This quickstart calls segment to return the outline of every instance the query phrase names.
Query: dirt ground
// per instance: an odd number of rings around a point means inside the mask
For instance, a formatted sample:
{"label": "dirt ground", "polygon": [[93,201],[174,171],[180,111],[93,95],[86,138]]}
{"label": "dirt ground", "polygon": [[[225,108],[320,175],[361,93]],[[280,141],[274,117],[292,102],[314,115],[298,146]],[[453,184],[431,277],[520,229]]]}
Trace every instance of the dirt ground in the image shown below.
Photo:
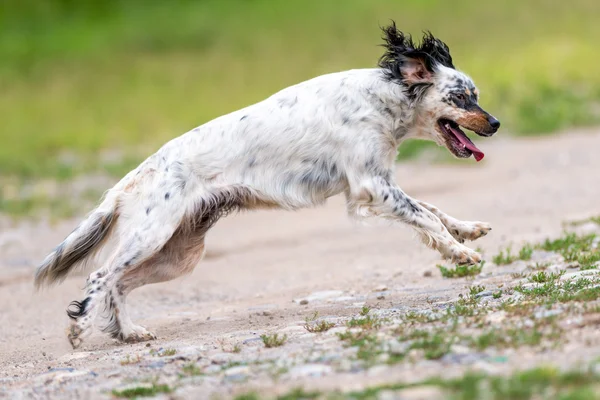
{"label": "dirt ground", "polygon": [[[3,224],[0,240],[0,398],[109,398],[113,389],[152,377],[175,376],[176,363],[198,360],[202,372],[197,380],[184,381],[170,396],[174,398],[207,398],[217,395],[227,399],[250,388],[266,394],[280,393],[296,386],[324,389],[357,388],[392,379],[412,380],[424,369],[430,374],[448,373],[448,363],[388,366],[355,371],[332,368],[326,359],[304,361],[279,374],[251,374],[244,360],[297,358],[337,340],[334,335],[307,334],[300,323],[315,310],[333,320],[354,316],[365,303],[374,309],[399,310],[428,308],[432,301],[449,301],[468,286],[464,279],[443,279],[436,267],[440,257],[415,239],[409,227],[377,224],[359,225],[347,219],[342,198],[335,197],[324,207],[296,212],[268,211],[231,216],[219,222],[207,238],[207,255],[191,275],[175,281],[141,288],[130,296],[128,303],[134,321],[154,332],[159,338],[148,345],[153,349],[175,348],[179,357],[151,358],[146,344],[122,345],[96,331],[77,351],[70,348],[65,333],[68,321],[64,310],[71,300],[81,300],[85,274],[72,275],[61,285],[35,294],[32,276],[36,264],[77,224],[77,219],[53,226],[37,223]],[[398,165],[396,181],[410,196],[433,204],[458,219],[488,221],[493,227],[492,233],[469,246],[482,248],[487,261],[503,246],[560,235],[563,221],[600,214],[600,186],[598,182],[600,130],[595,129],[539,139],[494,138],[480,142],[487,157],[477,165],[473,160],[449,164],[408,163]],[[578,362],[600,354],[600,350],[575,341],[560,353],[539,353],[527,358],[518,352],[508,354],[509,361],[502,368],[514,368],[555,359]],[[288,333],[288,343],[276,349],[265,349],[258,338],[259,334]],[[122,358],[142,354],[131,366]],[[233,345],[242,346],[239,353],[224,350]],[[227,370],[219,358],[236,363]]]}

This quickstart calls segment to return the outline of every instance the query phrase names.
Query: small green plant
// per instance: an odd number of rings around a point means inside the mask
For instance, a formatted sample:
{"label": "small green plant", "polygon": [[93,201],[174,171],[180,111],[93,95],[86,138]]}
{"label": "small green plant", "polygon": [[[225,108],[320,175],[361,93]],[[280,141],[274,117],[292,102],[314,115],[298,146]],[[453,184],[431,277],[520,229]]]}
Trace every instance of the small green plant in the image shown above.
{"label": "small green plant", "polygon": [[197,376],[202,375],[202,372],[200,368],[194,363],[190,363],[185,365],[182,367],[182,375],[187,376]]}
{"label": "small green plant", "polygon": [[600,259],[600,250],[595,245],[596,234],[592,234],[580,236],[574,233],[566,233],[563,237],[553,240],[548,239],[542,244],[539,247],[547,251],[555,251],[562,255],[566,262],[578,262],[582,269],[591,269],[596,268],[596,264]]}
{"label": "small green plant", "polygon": [[518,258],[521,260],[525,261],[529,261],[531,258],[534,250],[532,246],[528,244],[526,244],[520,249]]}
{"label": "small green plant", "polygon": [[301,388],[296,388],[286,394],[277,397],[277,400],[305,400],[316,399],[320,394],[317,392],[307,392]]}
{"label": "small green plant", "polygon": [[515,256],[511,254],[511,248],[510,246],[505,249],[506,250],[501,250],[498,254],[493,257],[493,262],[497,265],[502,265],[509,264],[516,260]]}
{"label": "small green plant", "polygon": [[455,340],[455,337],[453,333],[448,334],[448,333],[441,331],[430,333],[425,334],[421,333],[421,337],[413,342],[410,347],[410,349],[420,349],[424,351],[424,357],[427,359],[434,360],[439,359],[448,353],[449,353],[451,346]]}
{"label": "small green plant", "polygon": [[367,306],[363,306],[360,312],[361,317],[362,316],[364,316],[368,315],[371,310],[371,308]]}
{"label": "small green plant", "polygon": [[484,291],[485,291],[485,286],[481,285],[474,285],[469,288],[470,296],[475,296],[480,293]]}
{"label": "small green plant", "polygon": [[141,386],[122,390],[113,390],[112,395],[116,397],[123,398],[152,397],[153,397],[161,393],[170,393],[174,390],[165,384],[160,384],[154,383],[149,387],[145,386]]}
{"label": "small green plant", "polygon": [[495,299],[500,299],[503,293],[503,291],[502,290],[498,290],[498,291],[493,293],[492,296]]}
{"label": "small green plant", "polygon": [[380,327],[382,321],[376,316],[367,315],[360,318],[353,318],[347,322],[347,326],[351,328],[361,328],[365,330],[369,330],[376,329]]}
{"label": "small green plant", "polygon": [[551,264],[550,262],[542,263],[540,263],[536,262],[534,266],[530,267],[535,270],[544,270],[548,268]]}
{"label": "small green plant", "polygon": [[140,355],[134,356],[136,357],[132,357],[129,355],[128,354],[125,358],[120,361],[121,366],[136,364],[140,362],[141,362],[142,359]]}
{"label": "small green plant", "polygon": [[161,351],[153,350],[155,349],[150,350],[150,355],[162,357],[168,356],[172,356],[176,354],[178,350],[170,348],[172,349],[165,349]]}
{"label": "small green plant", "polygon": [[540,283],[551,282],[560,278],[561,274],[551,273],[547,273],[544,271],[540,271],[536,274],[534,274],[529,277],[530,282]]}
{"label": "small green plant", "polygon": [[308,325],[308,324],[304,326],[307,331],[313,333],[318,333],[325,332],[334,327],[335,325],[336,324],[330,322],[324,321],[320,321],[310,325]]}
{"label": "small green plant", "polygon": [[312,316],[305,319],[305,323],[304,328],[309,332],[313,333],[317,333],[324,332],[334,327],[336,325],[330,322],[324,321],[317,321],[318,316],[318,312],[315,312]]}
{"label": "small green plant", "polygon": [[262,335],[260,336],[266,348],[280,347],[281,346],[287,341],[287,335],[280,336],[276,333],[272,335]]}
{"label": "small green plant", "polygon": [[443,277],[448,278],[457,278],[475,276],[481,273],[484,264],[484,260],[480,264],[472,265],[457,265],[452,269],[447,268],[441,265],[437,265]]}
{"label": "small green plant", "polygon": [[249,392],[251,393],[246,393],[239,395],[234,398],[234,400],[260,400],[260,398],[257,393],[253,392]]}
{"label": "small green plant", "polygon": [[425,323],[432,322],[438,319],[436,316],[432,316],[431,314],[427,314],[419,312],[412,311],[408,311],[404,316],[405,321],[420,323]]}

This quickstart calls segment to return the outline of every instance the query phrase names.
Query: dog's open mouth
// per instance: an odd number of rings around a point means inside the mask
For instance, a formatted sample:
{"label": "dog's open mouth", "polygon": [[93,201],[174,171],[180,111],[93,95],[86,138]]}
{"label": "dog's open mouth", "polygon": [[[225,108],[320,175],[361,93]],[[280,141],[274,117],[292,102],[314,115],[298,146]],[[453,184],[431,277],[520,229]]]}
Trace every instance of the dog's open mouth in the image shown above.
{"label": "dog's open mouth", "polygon": [[474,144],[461,129],[459,125],[451,120],[445,119],[441,119],[437,121],[441,131],[443,133],[446,145],[451,152],[458,157],[463,158],[467,158],[473,155],[477,162],[484,158],[484,153],[480,150]]}

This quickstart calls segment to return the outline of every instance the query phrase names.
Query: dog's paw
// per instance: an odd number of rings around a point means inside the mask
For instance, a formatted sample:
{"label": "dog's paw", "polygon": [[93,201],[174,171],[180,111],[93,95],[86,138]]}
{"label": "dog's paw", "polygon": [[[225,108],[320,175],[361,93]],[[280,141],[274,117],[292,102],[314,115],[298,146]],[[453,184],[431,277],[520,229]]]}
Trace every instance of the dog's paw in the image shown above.
{"label": "dog's paw", "polygon": [[451,226],[449,230],[453,237],[462,244],[466,240],[473,241],[487,235],[488,232],[492,230],[492,229],[489,223],[474,221],[458,221]]}
{"label": "dog's paw", "polygon": [[151,332],[140,326],[135,326],[132,331],[123,337],[122,341],[126,343],[135,343],[153,340],[157,339],[156,335]]}
{"label": "dog's paw", "polygon": [[457,244],[450,247],[449,251],[444,254],[445,258],[450,260],[452,263],[460,265],[472,265],[480,263],[482,259],[481,255],[477,252],[461,244]]}
{"label": "dog's paw", "polygon": [[81,328],[74,324],[71,324],[67,330],[67,337],[73,349],[77,348],[82,344],[82,340],[80,336],[82,335],[83,331]]}

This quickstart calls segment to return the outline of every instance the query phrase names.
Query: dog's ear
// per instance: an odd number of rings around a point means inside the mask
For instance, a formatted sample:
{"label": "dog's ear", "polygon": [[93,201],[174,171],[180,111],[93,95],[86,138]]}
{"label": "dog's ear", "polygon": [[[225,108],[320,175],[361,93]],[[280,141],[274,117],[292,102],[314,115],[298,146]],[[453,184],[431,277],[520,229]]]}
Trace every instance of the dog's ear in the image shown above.
{"label": "dog's ear", "polygon": [[424,84],[431,83],[435,72],[435,66],[439,64],[447,67],[454,68],[449,51],[448,46],[440,40],[436,38],[429,32],[425,32],[421,44],[417,46],[413,41],[411,36],[402,32],[397,29],[395,22],[392,21],[390,25],[382,29],[384,34],[383,38],[386,51],[379,60],[379,66],[384,69],[387,76],[391,79],[401,81],[410,86],[416,84]]}
{"label": "dog's ear", "polygon": [[429,83],[433,80],[433,70],[428,62],[428,56],[425,54],[414,54],[410,56],[404,56],[406,55],[399,56],[399,67],[403,80],[409,85]]}

